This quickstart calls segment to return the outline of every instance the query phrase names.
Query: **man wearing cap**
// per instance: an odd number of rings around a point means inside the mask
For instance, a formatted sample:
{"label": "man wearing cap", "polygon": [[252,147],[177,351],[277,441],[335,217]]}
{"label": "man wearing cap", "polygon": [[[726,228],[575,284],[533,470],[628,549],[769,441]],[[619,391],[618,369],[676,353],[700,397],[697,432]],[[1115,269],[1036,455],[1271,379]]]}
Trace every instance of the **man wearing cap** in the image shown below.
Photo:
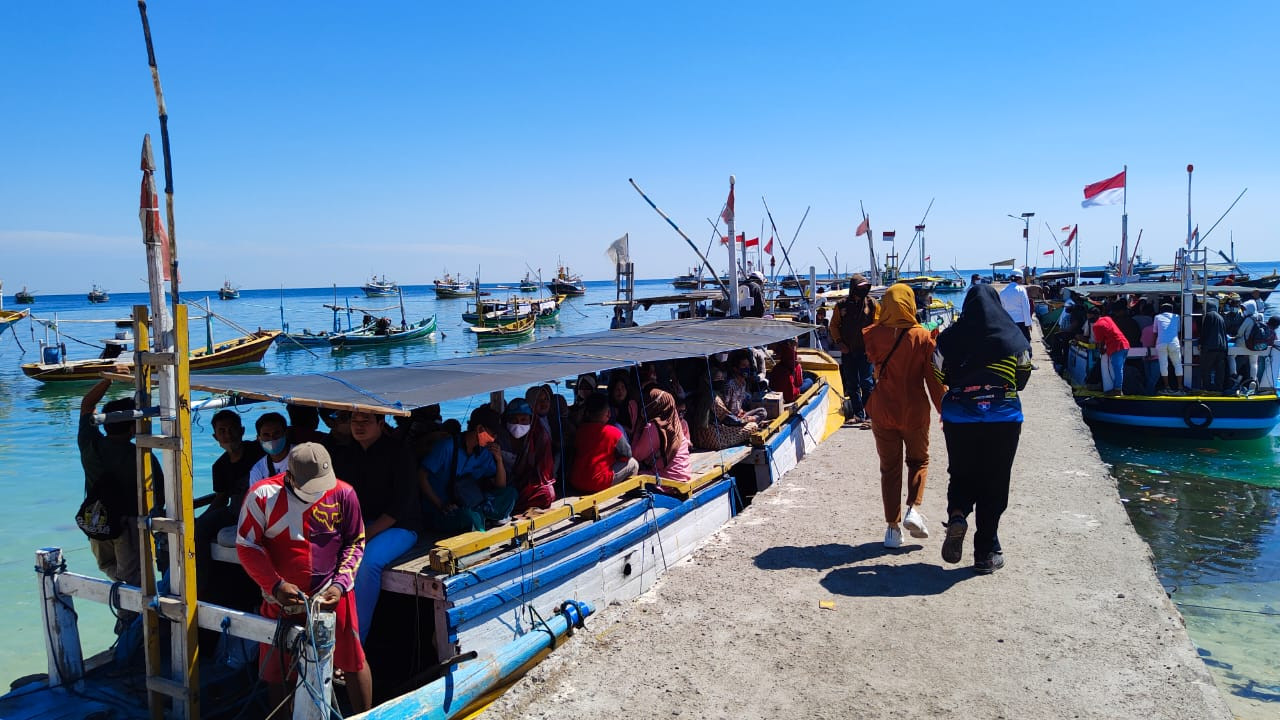
{"label": "man wearing cap", "polygon": [[486,522],[498,523],[509,517],[517,499],[517,491],[508,485],[500,448],[495,441],[501,426],[501,419],[497,412],[487,405],[476,408],[471,414],[466,432],[445,438],[435,443],[421,462],[419,470],[419,482],[427,524],[438,532],[453,533],[485,530]]}
{"label": "man wearing cap", "polygon": [[741,314],[744,317],[753,317],[762,318],[765,313],[765,301],[763,288],[764,282],[764,275],[758,271],[752,271],[749,275],[746,285],[751,301],[751,307],[742,309]]}
{"label": "man wearing cap", "polygon": [[[318,608],[335,612],[334,666],[346,673],[349,699],[353,710],[360,713],[370,707],[372,692],[371,676],[360,641],[354,585],[364,548],[364,527],[360,506],[354,488],[336,477],[328,451],[318,443],[300,443],[289,451],[288,470],[253,484],[242,506],[237,530],[236,551],[242,566],[263,592],[262,616],[275,619],[283,613],[302,618],[301,606],[317,597]],[[280,650],[262,646],[259,663],[262,676],[278,696],[283,679],[280,668],[292,665],[287,657],[281,663]]]}
{"label": "man wearing cap", "polygon": [[358,411],[346,413],[353,442],[331,448],[335,471],[354,488],[360,503],[365,530],[365,547],[361,564],[354,586],[358,611],[360,636],[363,643],[368,636],[380,592],[382,571],[416,543],[421,522],[421,507],[417,485],[414,458],[404,444],[392,438],[387,431],[382,415]]}
{"label": "man wearing cap", "polygon": [[1026,288],[1022,285],[1023,275],[1020,270],[1014,270],[1011,274],[1009,283],[1000,293],[1001,304],[1021,330],[1027,339],[1031,340],[1031,323],[1034,316]]}
{"label": "man wearing cap", "polygon": [[874,387],[870,363],[867,357],[862,330],[876,322],[878,310],[877,302],[869,297],[871,284],[862,274],[856,274],[851,277],[848,297],[835,305],[829,327],[830,338],[841,351],[841,377],[847,398],[846,417],[852,421],[863,422],[867,420],[866,404]]}

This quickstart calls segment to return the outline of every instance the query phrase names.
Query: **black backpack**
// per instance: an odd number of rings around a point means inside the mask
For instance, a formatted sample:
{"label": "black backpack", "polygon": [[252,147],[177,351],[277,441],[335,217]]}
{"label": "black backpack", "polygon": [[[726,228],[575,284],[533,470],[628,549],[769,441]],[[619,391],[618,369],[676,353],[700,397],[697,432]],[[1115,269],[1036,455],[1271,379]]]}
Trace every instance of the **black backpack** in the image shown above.
{"label": "black backpack", "polygon": [[100,479],[88,491],[84,500],[76,513],[75,520],[77,526],[89,538],[93,540],[107,541],[117,539],[125,530],[125,511],[118,507],[112,507],[120,503],[109,502],[110,498],[104,497],[103,489],[112,485],[104,479]]}
{"label": "black backpack", "polygon": [[1276,334],[1274,329],[1270,325],[1265,322],[1259,322],[1255,317],[1255,322],[1246,340],[1246,347],[1251,351],[1263,351],[1269,349],[1276,341]]}

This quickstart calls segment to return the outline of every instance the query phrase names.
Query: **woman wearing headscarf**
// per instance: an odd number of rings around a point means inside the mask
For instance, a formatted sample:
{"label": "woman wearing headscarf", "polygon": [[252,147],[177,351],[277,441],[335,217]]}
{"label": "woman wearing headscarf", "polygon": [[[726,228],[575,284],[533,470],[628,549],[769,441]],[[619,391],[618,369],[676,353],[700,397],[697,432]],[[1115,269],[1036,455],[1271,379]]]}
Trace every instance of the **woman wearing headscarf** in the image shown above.
{"label": "woman wearing headscarf", "polygon": [[546,431],[550,439],[554,467],[558,468],[562,466],[562,458],[564,443],[568,420],[560,411],[560,406],[555,400],[556,394],[551,386],[547,384],[531,387],[526,391],[525,398],[533,411],[534,421],[540,423]]}
{"label": "woman wearing headscarf", "polygon": [[1005,565],[997,532],[1000,518],[1008,503],[1011,468],[1017,448],[1023,416],[1018,392],[1030,376],[1030,344],[1002,306],[998,294],[988,285],[972,287],[964,301],[960,318],[938,336],[934,364],[940,378],[949,388],[942,401],[941,412],[949,459],[948,516],[946,536],[942,548],[942,559],[950,564],[961,561],[969,514],[975,511],[974,571],[987,575]]}
{"label": "woman wearing headscarf", "polygon": [[508,404],[504,414],[505,426],[509,440],[509,450],[513,456],[508,474],[508,483],[517,490],[518,494],[513,513],[520,514],[532,508],[547,509],[556,497],[552,454],[550,437],[542,423],[535,420],[534,412],[529,403],[521,398],[515,398]]}
{"label": "woman wearing headscarf", "polygon": [[629,441],[633,442],[643,427],[643,417],[640,411],[640,405],[635,396],[632,383],[628,379],[623,371],[614,374],[608,384],[608,397],[611,410],[611,422],[622,428],[627,435]]}
{"label": "woman wearing headscarf", "polygon": [[684,431],[673,396],[655,385],[649,385],[646,390],[645,414],[648,419],[633,446],[633,455],[640,464],[642,472],[667,479],[687,482],[692,479],[689,451],[689,441]]}
{"label": "woman wearing headscarf", "polygon": [[753,421],[744,422],[731,413],[722,398],[725,380],[723,370],[710,368],[710,381],[702,379],[699,390],[689,397],[688,414],[691,444],[699,450],[718,450],[745,444],[758,429],[758,425]]}
{"label": "woman wearing headscarf", "polygon": [[[863,330],[866,353],[875,370],[876,390],[869,396],[868,407],[880,462],[882,500],[887,528],[884,540],[885,548],[901,547],[903,525],[914,538],[928,538],[927,520],[919,510],[926,484],[929,459],[930,404],[939,409],[944,390],[931,366],[935,345],[933,337],[917,320],[914,290],[910,286],[899,283],[890,287],[883,297],[877,322]],[[908,476],[905,516],[902,495],[904,451]]]}

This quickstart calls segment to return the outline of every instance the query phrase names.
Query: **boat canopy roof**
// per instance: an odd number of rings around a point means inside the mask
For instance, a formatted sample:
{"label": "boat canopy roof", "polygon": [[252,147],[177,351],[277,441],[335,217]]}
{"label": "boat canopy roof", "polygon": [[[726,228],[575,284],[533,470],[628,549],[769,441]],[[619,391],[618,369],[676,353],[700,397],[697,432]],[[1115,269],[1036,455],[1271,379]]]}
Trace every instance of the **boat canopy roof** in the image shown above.
{"label": "boat canopy roof", "polygon": [[[1108,297],[1133,294],[1138,295],[1179,295],[1182,291],[1182,284],[1178,282],[1134,282],[1134,283],[1073,286],[1067,289],[1076,294],[1094,297]],[[1242,296],[1247,295],[1256,289],[1265,294],[1271,292],[1270,289],[1236,285],[1210,285],[1207,292],[1211,295],[1225,295],[1233,292]],[[1203,294],[1204,286],[1195,283],[1191,289],[1198,294]]]}
{"label": "boat canopy roof", "polygon": [[368,368],[299,375],[192,375],[191,388],[248,398],[343,410],[359,410],[405,416],[415,408],[518,386],[536,384],[648,362],[707,356],[743,348],[766,345],[810,332],[815,326],[796,322],[753,318],[670,320],[643,326],[547,339],[505,352],[437,360],[394,367]]}

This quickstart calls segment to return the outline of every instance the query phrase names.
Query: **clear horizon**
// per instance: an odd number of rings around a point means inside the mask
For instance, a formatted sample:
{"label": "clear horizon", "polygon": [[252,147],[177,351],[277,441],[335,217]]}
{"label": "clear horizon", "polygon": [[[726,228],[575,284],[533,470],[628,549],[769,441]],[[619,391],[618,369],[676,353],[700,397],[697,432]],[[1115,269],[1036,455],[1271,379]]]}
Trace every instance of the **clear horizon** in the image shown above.
{"label": "clear horizon", "polygon": [[[759,2],[662,3],[640,9],[571,2],[545,6],[442,6],[403,1],[359,7],[324,1],[245,5],[152,3],[148,10],[172,136],[177,242],[186,285],[217,288],[225,278],[243,287],[356,285],[377,272],[409,285],[428,283],[447,269],[514,281],[530,267],[549,277],[560,259],[587,278],[613,277],[604,248],[627,232],[640,274],[659,278],[682,273],[699,259],[626,182],[634,180],[704,250],[735,174],[737,231],[768,239],[762,195],[778,223],[778,243],[789,242],[809,207],[791,257],[796,266],[868,268],[868,241],[853,235],[865,204],[883,263],[883,230],[896,230],[904,263],[913,230],[932,200],[925,236],[934,267],[979,267],[1010,256],[1037,266],[1064,226],[1079,224],[1083,266],[1104,264],[1120,240],[1121,206],[1081,209],[1083,187],[1127,169],[1130,251],[1166,263],[1187,237],[1187,163],[1193,163],[1192,220],[1203,236],[1243,189],[1249,190],[1205,242],[1245,261],[1272,252],[1270,207],[1280,194],[1280,155],[1273,134],[1280,101],[1264,89],[1280,59],[1271,35],[1280,7],[1256,1],[1216,7],[1185,3],[862,7],[828,2],[787,9]],[[9,102],[6,170],[0,177],[0,276],[9,295],[24,285],[43,294],[78,294],[96,283],[118,291],[145,275],[137,214],[139,149],[145,132],[160,151],[157,111],[135,4],[134,3],[0,4],[0,70]],[[714,242],[711,263],[722,273],[727,252]],[[1034,212],[1027,244],[1022,239],[1023,213]]]}

